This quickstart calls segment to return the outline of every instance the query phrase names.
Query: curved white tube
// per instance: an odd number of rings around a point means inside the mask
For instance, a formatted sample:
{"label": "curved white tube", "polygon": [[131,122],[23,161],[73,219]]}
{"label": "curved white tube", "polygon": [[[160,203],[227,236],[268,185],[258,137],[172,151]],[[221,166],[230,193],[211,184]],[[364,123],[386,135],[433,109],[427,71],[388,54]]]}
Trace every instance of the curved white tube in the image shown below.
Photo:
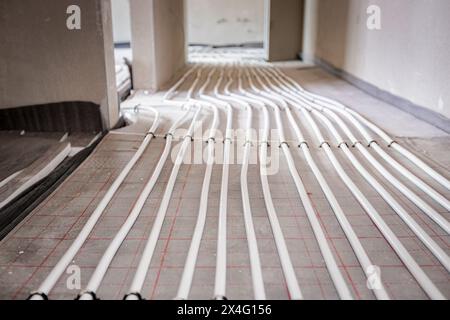
{"label": "curved white tube", "polygon": [[[433,283],[426,274],[414,260],[393,232],[381,218],[378,213],[359,190],[356,186],[345,173],[332,152],[328,143],[320,136],[320,146],[326,151],[327,155],[341,178],[349,188],[361,204],[396,252],[424,290],[432,299],[443,299],[444,297],[437,287]],[[289,94],[284,92],[283,95],[289,103],[295,107],[299,108],[302,113],[313,128],[313,130],[317,137],[320,131],[311,116],[306,110],[312,110],[294,98],[289,97]],[[339,134],[331,124],[328,128],[334,136],[339,138],[335,140],[342,141],[339,137]],[[340,146],[343,150],[348,149],[347,145],[341,142]],[[271,82],[271,87],[275,89],[276,88]],[[350,155],[349,160],[354,160]],[[345,152],[346,156],[351,152]],[[323,121],[327,121],[326,117]],[[354,164],[357,165],[356,161]]]}
{"label": "curved white tube", "polygon": [[43,300],[50,292],[84,243],[96,224],[114,195],[133,167],[143,154],[153,137],[156,130],[159,124],[159,112],[155,109],[153,109],[155,114],[155,120],[139,148],[110,187],[82,229],[68,249],[60,259],[40,286],[37,291],[31,294],[30,300]]}
{"label": "curved white tube", "polygon": [[91,276],[85,289],[80,293],[79,298],[81,300],[91,300],[95,298],[95,295],[113,259],[141,212],[146,200],[152,191],[158,179],[170,153],[174,132],[185,120],[191,109],[181,116],[172,126],[166,136],[166,142],[164,150],[155,168],[151,177],[148,181],[127,218],[105,251],[96,268]]}
{"label": "curved white tube", "polygon": [[400,172],[408,179],[442,206],[447,210],[450,211],[450,201],[439,193],[434,189],[403,166],[380,147],[378,144],[374,143],[371,147],[392,166],[398,171]]}
{"label": "curved white tube", "polygon": [[[226,247],[227,243],[227,222],[228,192],[229,170],[232,137],[232,122],[233,112],[231,104],[222,100],[216,99],[204,94],[200,94],[201,98],[217,104],[225,108],[227,114],[226,131],[223,143],[224,143],[224,148],[222,172],[222,177],[220,197],[219,204],[220,202],[218,225],[217,246],[216,267],[214,291],[214,299],[219,300],[226,299],[226,285],[227,263]],[[214,88],[214,93],[217,98],[220,98],[219,88],[223,80],[223,70],[221,70],[219,78]],[[230,77],[225,87],[228,89],[232,82],[232,78]]]}
{"label": "curved white tube", "polygon": [[[222,175],[219,216],[218,224],[217,247],[216,267],[214,291],[214,298],[218,300],[221,299],[225,299],[226,295],[227,254],[226,256],[227,240],[227,219],[228,197],[229,166],[230,162],[232,138],[232,132],[233,110],[230,104],[226,103],[227,113],[227,120],[226,131],[224,139],[224,147]],[[221,72],[221,76],[214,89],[214,93],[219,99],[219,88],[223,75]],[[231,76],[230,78],[225,87],[225,88],[229,88],[232,82]]]}
{"label": "curved white tube", "polygon": [[[448,233],[450,233],[450,223],[440,214],[409,188],[392,175],[389,171],[367,151],[351,132],[345,123],[332,111],[316,104],[310,101],[309,105],[330,116],[337,123],[350,139],[353,146],[358,148],[358,149],[381,174],[386,177],[389,182],[415,204],[444,230]],[[450,202],[415,176],[393,159],[379,147],[376,141],[369,135],[366,130],[349,115],[349,119],[363,135],[367,141],[368,145],[374,149],[379,154],[383,157],[396,169],[406,177],[408,178],[425,192],[436,200],[446,209],[450,209]],[[294,95],[299,99],[305,103],[309,101],[298,95]]]}
{"label": "curved white tube", "polygon": [[369,128],[379,136],[391,147],[400,153],[440,184],[450,190],[450,181],[428,165],[412,153],[399,144],[378,127],[374,124],[363,117],[355,111],[348,108],[344,105],[338,102],[320,95],[311,93],[305,90],[295,81],[276,68],[268,68],[267,70],[282,77],[291,83],[293,87],[301,93],[303,93],[308,96],[315,99],[314,102],[321,103],[325,106],[329,106],[331,105],[340,108],[356,117],[362,123]]}
{"label": "curved white tube", "polygon": [[[240,177],[241,185],[241,193],[243,205],[244,222],[247,238],[250,259],[251,273],[255,300],[265,300],[266,297],[259,253],[253,221],[248,190],[248,171],[250,148],[252,146],[251,131],[253,113],[252,110],[252,106],[248,103],[240,99],[240,97],[228,91],[230,95],[230,99],[232,99],[241,105],[247,107],[247,119],[246,128],[247,132],[246,136],[246,140],[244,144],[244,152]],[[268,131],[268,128],[266,124],[267,130],[264,131]]]}
{"label": "curved white tube", "polygon": [[[444,230],[448,233],[450,233],[450,223],[440,214],[409,188],[392,175],[384,166],[371,155],[368,151],[351,133],[349,129],[346,125],[335,113],[330,110],[321,108],[321,111],[327,114],[334,119],[350,139],[352,143],[375,168],[397,189],[415,204]],[[369,145],[379,151],[381,150],[375,141],[368,138]]]}
{"label": "curved white tube", "polygon": [[[208,204],[208,198],[213,166],[215,161],[214,155],[215,147],[215,136],[218,125],[218,109],[214,105],[207,103],[212,108],[214,115],[214,119],[212,125],[211,124],[210,136],[207,141],[208,145],[208,153],[206,167],[201,193],[200,205],[197,220],[184,267],[176,299],[181,300],[187,299],[188,297],[192,282],[199,250],[204,229],[206,223],[206,219]],[[205,83],[199,91],[200,96],[202,96],[211,79],[215,69],[212,69]]]}
{"label": "curved white tube", "polygon": [[[309,111],[321,119],[337,141],[337,144],[350,161],[371,186],[372,185],[383,198],[393,209],[435,256],[448,271],[450,271],[450,258],[445,252],[406,211],[392,195],[367,171],[350,151],[347,145],[339,135],[331,122],[327,118],[314,108],[314,105],[308,105]],[[343,121],[328,109],[327,113],[329,113],[342,129],[349,137],[354,145],[380,173],[387,177],[390,182],[411,200],[420,208],[443,228],[447,233],[450,228],[447,221],[433,209],[385,169],[361,144],[353,135]],[[289,93],[283,93],[283,94],[296,101],[302,106],[306,106],[304,100],[299,99]]]}
{"label": "curved white tube", "polygon": [[[351,294],[335,260],[294,162],[288,143],[285,139],[280,107],[284,110],[299,142],[298,152],[303,152],[308,165],[312,170],[335,214],[367,277],[374,275],[371,271],[372,263],[322,173],[315,162],[308,146],[290,110],[290,105],[298,109],[308,122],[326,155],[343,182],[353,194],[427,295],[433,299],[444,299],[443,295],[409,253],[369,201],[345,172],[312,116],[318,117],[332,135],[345,156],[362,176],[369,182],[450,273],[450,258],[408,213],[400,204],[375,178],[354,155],[329,118],[336,123],[367,161],[446,232],[450,232],[450,223],[431,206],[387,170],[356,138],[339,116],[344,116],[362,134],[368,145],[391,166],[443,207],[449,211],[450,201],[394,159],[381,148],[364,126],[379,136],[391,147],[410,160],[443,186],[450,190],[450,182],[444,177],[400,145],[375,125],[354,111],[333,100],[310,93],[275,67],[256,69],[239,69],[238,80],[239,94],[232,93],[230,87],[233,81],[231,67],[223,95],[218,92],[225,75],[222,66],[214,90],[214,97],[205,93],[216,70],[212,60],[210,65],[194,65],[164,94],[164,105],[182,106],[185,102],[169,100],[177,94],[177,89],[195,72],[195,78],[186,96],[187,104],[198,106],[187,134],[184,138],[176,159],[148,240],[126,299],[131,300],[138,299],[150,265],[182,161],[192,140],[194,124],[204,107],[212,108],[213,116],[207,150],[207,165],[204,175],[198,216],[177,294],[177,299],[188,299],[206,219],[209,189],[215,157],[215,137],[219,123],[217,106],[227,111],[227,121],[224,148],[217,242],[217,251],[214,295],[215,299],[226,299],[227,246],[226,236],[229,165],[232,140],[232,122],[233,108],[230,101],[247,109],[247,131],[240,179],[244,219],[251,265],[251,273],[255,299],[261,300],[266,298],[259,254],[248,190],[248,172],[250,149],[252,142],[252,106],[260,107],[263,113],[264,125],[259,148],[260,175],[264,199],[286,282],[292,299],[303,299],[273,202],[267,176],[267,164],[270,124],[268,107],[272,107],[279,132],[280,146],[286,158],[289,170],[303,204],[331,277],[340,297],[344,299],[352,299]],[[155,114],[155,120],[139,149],[114,182],[71,246],[41,285],[38,291],[29,297],[33,300],[42,300],[47,296],[86,240],[113,196],[150,142],[159,123],[159,114],[154,108],[142,106],[144,112],[150,111]],[[174,128],[178,126],[184,115],[170,128],[165,148],[150,178],[127,219],[109,245],[80,297],[81,301],[93,299],[114,257],[139,215],[145,201],[155,185],[170,151]],[[382,283],[373,291],[378,299],[390,299]],[[244,90],[242,80],[242,70],[246,71],[248,81],[254,93]],[[206,68],[211,68],[201,88],[195,90],[200,81],[202,73]],[[263,90],[259,90],[254,84],[249,70],[258,82]],[[150,101],[150,105],[162,105]],[[266,81],[267,87],[261,79]]]}
{"label": "curved white tube", "polygon": [[[164,221],[177,177],[180,168],[188,147],[191,143],[193,139],[192,137],[194,132],[197,119],[203,107],[203,104],[199,104],[187,133],[183,140],[180,150],[179,150],[167,184],[165,190],[163,197],[145,247],[128,293],[125,297],[126,300],[135,300],[141,297],[140,293],[152,259],[153,255]],[[187,93],[186,100],[195,104],[195,101],[191,102],[192,98],[193,92],[199,81],[202,73],[202,67],[199,67],[197,71],[196,76]],[[175,84],[174,87],[179,87],[187,77],[186,74],[182,79]],[[217,116],[215,113],[213,127],[218,122]],[[188,71],[187,75],[193,72],[194,67]],[[168,96],[172,97],[172,94],[167,95]]]}
{"label": "curved white tube", "polygon": [[135,274],[127,296],[126,297],[127,300],[135,299],[140,293],[146,277],[160,233],[162,227],[172,194],[173,190],[178,174],[180,168],[187,149],[191,143],[195,125],[195,123],[203,106],[199,106],[193,118],[193,120],[188,130],[187,134],[184,138],[180,149],[178,153],[167,184],[162,200],[155,219],[140,261]]}
{"label": "curved white tube", "polygon": [[190,68],[178,81],[167,91],[163,97],[163,101],[166,101],[171,99],[175,93],[176,91],[182,84],[193,72],[197,70],[197,67],[192,67],[194,68]]}
{"label": "curved white tube", "polygon": [[[279,108],[276,104],[267,99],[259,97],[242,90],[243,93],[252,98],[260,101],[272,107],[274,111],[280,139],[280,148],[282,149],[288,164],[288,168],[296,186],[298,193],[303,204],[325,262],[339,295],[343,299],[352,299],[352,296],[342,275],[327,241],[324,233],[302,181],[295,166],[294,162],[284,135],[284,131]],[[287,279],[292,281],[288,282],[288,287],[294,283],[296,284],[296,292],[295,296],[301,297],[300,291],[290,259],[279,222],[271,198],[270,189],[265,171],[265,166],[261,166],[261,178],[267,209],[273,230],[275,240],[279,249],[281,262]],[[267,161],[267,150],[262,149],[261,154],[261,161]],[[260,91],[254,85],[250,76],[248,75],[249,84],[258,92]],[[288,278],[289,275],[293,279]]]}
{"label": "curved white tube", "polygon": [[408,159],[413,163],[419,168],[421,169],[436,181],[449,190],[450,190],[450,181],[443,176],[435,170],[414,154],[395,141],[390,145],[390,146]]}
{"label": "curved white tube", "polygon": [[[332,106],[323,106],[314,102],[314,99],[310,99],[310,103],[316,106],[325,112],[335,111],[342,115],[350,121],[364,137],[367,143],[367,145],[377,152],[385,161],[400,173],[437,202],[447,210],[450,210],[450,201],[444,197],[431,187],[412,173],[411,171],[407,169],[385,152],[378,144],[370,135],[366,130],[355,118],[351,113],[347,112],[343,109]],[[307,99],[294,91],[293,93],[298,97],[303,99]]]}
{"label": "curved white tube", "polygon": [[[289,107],[285,101],[279,96],[273,92],[263,83],[258,75],[254,72],[253,72],[260,85],[265,91],[261,91],[254,87],[253,89],[268,98],[276,100],[284,107],[290,124],[295,131],[298,141],[299,153],[302,151],[307,163],[311,169],[332,208],[334,213],[357,257],[367,278],[368,278],[374,275],[371,273],[373,264],[348,220],[328,183],[312,157],[308,144],[295,120]],[[379,286],[373,289],[374,293],[379,300],[386,300],[390,299],[382,282],[380,280]]]}

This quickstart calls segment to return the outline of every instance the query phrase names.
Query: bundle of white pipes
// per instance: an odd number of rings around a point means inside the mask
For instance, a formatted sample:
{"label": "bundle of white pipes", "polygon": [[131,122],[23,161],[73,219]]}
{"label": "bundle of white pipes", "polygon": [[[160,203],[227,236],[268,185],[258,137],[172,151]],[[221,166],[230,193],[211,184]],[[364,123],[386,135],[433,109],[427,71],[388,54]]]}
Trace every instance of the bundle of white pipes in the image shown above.
{"label": "bundle of white pipes", "polygon": [[[392,157],[379,144],[384,141],[392,150],[411,162],[445,189],[450,190],[450,181],[403,147],[370,121],[338,102],[309,92],[280,70],[269,64],[259,62],[217,63],[213,60],[206,64],[195,64],[166,92],[161,103],[165,108],[184,107],[183,115],[171,124],[170,130],[165,133],[166,141],[164,149],[150,177],[127,218],[112,239],[85,287],[79,294],[79,299],[86,300],[96,299],[98,290],[115,256],[129,234],[160,177],[172,147],[176,129],[190,119],[190,124],[178,151],[155,218],[139,263],[125,299],[136,300],[146,298],[146,293],[142,292],[183,160],[194,138],[195,124],[208,110],[209,134],[205,139],[207,155],[197,218],[175,299],[188,299],[192,284],[206,223],[213,167],[217,162],[216,150],[220,142],[223,151],[217,235],[216,270],[213,299],[233,298],[227,296],[227,230],[229,171],[232,144],[239,141],[233,133],[233,115],[237,113],[245,117],[245,141],[236,146],[243,152],[240,180],[243,216],[248,248],[254,298],[258,300],[266,299],[265,285],[254,222],[254,214],[249,195],[248,178],[249,159],[252,146],[258,145],[259,171],[264,202],[281,267],[291,299],[305,299],[290,253],[272,194],[267,169],[269,144],[276,143],[285,158],[288,169],[330,277],[340,299],[354,299],[353,294],[331,247],[330,241],[319,218],[292,154],[295,150],[302,155],[324,194],[367,279],[372,275],[373,262],[338,200],[328,178],[320,168],[311,151],[316,146],[324,153],[338,176],[372,221],[425,293],[432,299],[445,299],[445,297],[402,242],[344,167],[350,165],[385,201],[446,270],[450,273],[450,259],[446,252],[420,225],[390,190],[371,173],[374,167],[390,184],[414,204],[432,221],[448,235],[450,231],[450,223],[435,206],[450,211],[450,201],[433,187]],[[116,192],[155,136],[159,121],[159,113],[164,114],[164,108],[140,107],[143,111],[154,113],[154,122],[138,150],[114,182],[75,240],[35,293],[31,294],[30,299],[37,300],[47,299],[52,289],[87,239]],[[377,299],[391,299],[383,280],[371,290]],[[263,125],[259,137],[254,137],[252,131],[254,113],[262,114]],[[313,133],[314,139],[308,142],[298,118],[301,114]],[[389,171],[387,165],[422,191],[421,196]],[[217,140],[221,112],[226,120],[223,141]],[[296,141],[287,141],[283,124],[286,120],[294,133]],[[191,81],[186,97],[174,101],[179,89]],[[277,137],[270,137],[271,115],[273,113]],[[334,143],[323,138],[325,131],[334,139]],[[342,160],[338,160],[336,152],[342,152]],[[356,135],[361,135],[365,141],[358,141]],[[361,161],[354,155],[355,151],[359,152]],[[381,160],[374,157],[370,151],[374,151]]]}

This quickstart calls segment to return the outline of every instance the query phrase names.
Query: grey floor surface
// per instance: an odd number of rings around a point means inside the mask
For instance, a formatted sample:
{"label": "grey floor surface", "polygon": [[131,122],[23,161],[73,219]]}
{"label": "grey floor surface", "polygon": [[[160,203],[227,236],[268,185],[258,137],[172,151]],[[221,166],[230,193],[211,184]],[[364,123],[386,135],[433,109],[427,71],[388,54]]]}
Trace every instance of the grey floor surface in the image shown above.
{"label": "grey floor surface", "polygon": [[[146,121],[142,119],[139,124],[108,134],[92,154],[56,191],[37,208],[0,243],[0,299],[23,299],[36,289],[71,243],[120,171],[135,152],[143,138],[142,131]],[[343,81],[337,79],[316,68],[288,69],[289,73],[308,89],[337,99],[365,115],[397,138],[399,142],[446,176],[450,177],[450,137],[443,132],[397,109],[371,97]],[[146,299],[171,299],[175,297],[198,213],[201,187],[205,166],[201,164],[184,164],[181,168],[163,227],[145,284],[143,294]],[[318,246],[284,159],[280,156],[280,170],[269,178],[274,203],[302,291],[306,299],[338,299],[337,293],[326,268]],[[311,142],[311,151],[370,257],[381,270],[381,278],[393,299],[426,299],[425,294],[370,219],[335,173],[322,150],[316,146],[309,132],[305,129]],[[72,263],[81,268],[81,283],[85,285],[108,244],[128,215],[145,183],[150,176],[166,142],[161,137],[168,129],[167,123],[158,130],[158,138],[154,139],[113,199],[81,250]],[[160,203],[173,163],[168,161],[138,220],[114,259],[98,293],[101,299],[121,299],[128,289]],[[296,149],[291,148],[295,163],[309,194],[335,256],[354,297],[358,299],[374,299],[373,293],[368,289],[364,275],[352,249],[304,158]],[[228,233],[227,298],[232,299],[253,299],[248,249],[244,225],[240,187],[240,164],[233,164],[230,170],[228,209]],[[333,148],[350,175],[425,271],[446,297],[450,299],[450,275],[439,263],[375,190],[369,186],[350,164],[346,161],[338,148]],[[289,297],[264,203],[257,164],[251,164],[249,170],[249,191],[268,299],[288,299]],[[202,241],[191,292],[189,299],[210,299],[213,295],[219,202],[222,166],[217,163],[213,169],[206,226]],[[450,237],[408,200],[392,187],[387,180],[366,164],[370,170],[438,244],[450,255]],[[385,148],[388,153],[448,198],[450,194],[395,151]],[[79,291],[67,288],[68,274],[64,274],[49,296],[54,299],[73,299]],[[235,127],[240,127],[245,120],[244,112],[235,111]],[[450,213],[431,200],[426,200],[449,220]],[[392,170],[393,174],[425,198],[422,192]],[[260,114],[255,114],[255,128],[260,122]],[[352,150],[356,157],[362,159],[358,151]],[[295,140],[290,131],[287,138]],[[398,127],[399,122],[408,124]]]}

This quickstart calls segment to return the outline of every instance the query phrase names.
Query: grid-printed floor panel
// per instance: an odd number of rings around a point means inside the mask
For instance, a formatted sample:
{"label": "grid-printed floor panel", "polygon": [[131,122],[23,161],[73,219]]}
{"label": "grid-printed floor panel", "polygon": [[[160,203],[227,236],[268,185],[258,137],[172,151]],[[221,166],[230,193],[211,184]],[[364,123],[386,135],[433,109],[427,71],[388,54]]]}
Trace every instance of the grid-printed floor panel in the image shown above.
{"label": "grid-printed floor panel", "polygon": [[[114,180],[138,148],[143,138],[142,132],[135,134],[132,127],[108,134],[87,160],[0,243],[0,299],[25,299],[45,278],[75,238]],[[206,166],[202,164],[183,164],[180,169],[158,242],[142,291],[144,297],[150,299],[173,299],[176,295],[197,218],[203,179]],[[268,178],[275,208],[302,293],[306,299],[339,299],[338,295],[327,269],[309,221],[284,157],[280,152],[279,158],[271,154],[279,170]],[[386,240],[337,174],[323,150],[318,147],[313,135],[300,113],[294,113],[310,145],[311,153],[373,263],[381,269],[381,278],[390,296],[395,299],[426,299],[425,294]],[[104,251],[129,214],[145,184],[152,174],[166,142],[162,137],[170,126],[168,121],[158,131],[158,137],[153,140],[115,195],[72,263],[81,269],[81,288],[86,285]],[[320,186],[300,149],[296,148],[296,138],[283,114],[283,120],[293,159],[338,265],[355,299],[375,299],[373,292],[367,287],[366,278],[357,258]],[[128,291],[163,196],[173,165],[170,156],[156,184],[135,224],[117,253],[97,293],[101,299],[121,299]],[[227,298],[232,299],[253,299],[253,294],[249,253],[244,223],[240,179],[242,166],[236,160],[230,167],[228,193],[227,234]],[[264,201],[259,169],[257,144],[251,150],[248,178],[249,195],[267,298],[272,299],[290,299]],[[353,167],[340,149],[333,146],[333,152],[348,174],[390,227],[421,267],[446,297],[450,299],[450,275],[396,213]],[[214,164],[209,194],[207,216],[189,299],[209,299],[213,298],[222,164]],[[357,148],[350,151],[388,191],[441,248],[450,254],[450,237],[365,160]],[[433,167],[447,175],[450,164],[448,136],[437,138],[398,138],[397,141],[416,153]],[[369,152],[385,166],[388,171],[422,198],[448,220],[450,214],[395,170],[370,148]],[[384,146],[386,152],[445,197],[450,199],[450,192],[438,184],[398,153]],[[70,274],[65,273],[50,294],[51,299],[74,299],[80,291],[67,286]],[[246,111],[236,109],[234,116],[234,128],[242,128],[246,118]],[[328,84],[313,71],[303,72],[310,86],[314,87],[318,80]],[[261,113],[253,112],[253,126],[260,130],[262,121]],[[235,157],[242,148],[242,142],[235,141],[233,145]],[[336,87],[324,85],[324,91],[332,96]],[[341,89],[344,98],[355,97],[353,93]],[[178,150],[179,141],[173,141],[172,154]],[[219,156],[222,143],[216,143]],[[211,119],[206,115],[204,128]]]}

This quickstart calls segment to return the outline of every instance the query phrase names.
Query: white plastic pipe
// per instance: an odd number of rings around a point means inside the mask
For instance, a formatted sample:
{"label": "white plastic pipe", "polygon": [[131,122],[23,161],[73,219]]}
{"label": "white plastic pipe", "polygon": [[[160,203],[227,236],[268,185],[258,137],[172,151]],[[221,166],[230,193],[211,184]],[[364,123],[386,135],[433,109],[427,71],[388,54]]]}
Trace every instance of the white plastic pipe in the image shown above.
{"label": "white plastic pipe", "polygon": [[243,205],[244,222],[247,238],[247,242],[249,251],[251,271],[252,281],[255,300],[265,300],[266,296],[263,279],[260,259],[255,230],[254,227],[249,196],[248,189],[248,170],[250,149],[252,145],[251,130],[253,113],[252,110],[252,106],[248,103],[244,101],[234,94],[230,92],[230,97],[237,102],[246,107],[247,111],[246,136],[246,140],[244,144],[244,152],[240,177],[241,187],[241,193]]}
{"label": "white plastic pipe", "polygon": [[200,105],[197,109],[187,133],[183,140],[181,147],[178,153],[173,167],[160,205],[144,250],[135,274],[126,299],[129,300],[135,299],[139,296],[147,274],[159,236],[166,214],[173,191],[174,186],[182,163],[188,147],[191,143],[196,121],[202,109]]}
{"label": "white plastic pipe", "polygon": [[[367,141],[367,145],[371,147],[391,165],[395,169],[412,182],[446,209],[450,211],[450,201],[449,201],[401,165],[386,153],[368,133],[354,118],[351,114],[347,113],[341,109],[333,107],[331,109],[342,114],[357,128]],[[361,144],[357,147],[366,151],[362,151],[366,157],[371,157],[370,161],[375,166],[381,169],[383,175],[387,177],[392,184],[423,211],[442,228],[449,234],[450,225],[446,219],[430,206],[416,194],[388,172],[380,163],[367,152]],[[316,109],[327,114],[336,121],[352,142],[355,147],[359,141],[355,138],[343,121],[332,111],[326,107],[316,104],[313,100],[309,100],[300,94],[290,92],[296,97]],[[290,90],[281,83],[280,83],[284,90]],[[283,81],[279,78],[276,80]]]}
{"label": "white plastic pipe", "polygon": [[150,109],[154,111],[155,119],[152,126],[148,131],[146,136],[141,144],[139,148],[113,183],[108,190],[71,245],[58,262],[40,286],[37,291],[32,293],[29,300],[43,300],[50,292],[82,246],[93,229],[100,217],[118,189],[133,167],[143,154],[153,137],[156,130],[159,124],[159,112],[155,109]]}
{"label": "white plastic pipe", "polygon": [[[352,143],[375,168],[397,189],[416,205],[434,221],[444,230],[448,233],[450,233],[450,223],[440,214],[409,188],[390,173],[379,161],[375,159],[361,143],[356,138],[344,122],[332,111],[316,105],[313,103],[308,104],[315,109],[317,109],[331,117],[346,134]],[[376,149],[382,154],[384,153],[374,140],[367,136],[368,145]],[[298,98],[305,103],[309,103],[300,97]],[[361,133],[365,133],[361,127]],[[394,161],[393,166],[397,165]]]}
{"label": "white plastic pipe", "polygon": [[[361,265],[364,272],[367,278],[373,276],[372,268],[373,264],[348,220],[328,183],[312,157],[308,144],[305,139],[304,136],[296,122],[289,107],[282,97],[273,92],[262,82],[260,77],[253,71],[253,75],[254,75],[264,91],[253,88],[254,90],[267,97],[279,102],[284,107],[290,124],[296,134],[298,141],[299,153],[302,152],[305,158],[307,163],[312,170],[314,175],[325,195],[338,221],[355,253],[356,256]],[[373,288],[373,291],[378,300],[386,300],[390,299],[388,294],[382,282],[380,281],[378,286]]]}
{"label": "white plastic pipe", "polygon": [[[281,264],[290,295],[291,299],[298,300],[303,298],[292,263],[278,218],[275,210],[267,177],[268,173],[266,167],[268,160],[267,161],[268,136],[264,134],[263,142],[260,143],[260,175],[265,203],[268,214],[269,221],[270,221]],[[269,115],[266,107],[262,102],[257,103],[258,99],[247,100],[259,105],[263,109],[264,121],[265,123],[269,122]],[[240,84],[241,91],[244,95],[246,93]],[[241,78],[239,80],[241,84]]]}
{"label": "white plastic pipe", "polygon": [[[329,143],[323,139],[317,126],[308,112],[308,108],[296,100],[291,98],[288,93],[283,93],[289,103],[295,107],[299,108],[302,113],[312,127],[314,132],[320,141],[320,146],[325,150],[328,157],[343,181],[355,196],[393,248],[419,284],[431,299],[444,299],[443,295],[426,274],[414,260],[406,249],[363,194],[361,192],[351,180],[340,165],[331,150]],[[333,136],[338,137],[339,135],[332,125],[327,128],[332,132]],[[343,149],[348,149],[347,144],[343,143],[339,146]],[[275,90],[278,88],[271,82],[271,87]],[[342,139],[337,139],[338,141],[342,141]],[[348,155],[349,151],[344,153]],[[352,159],[350,155],[349,159]]]}
{"label": "white plastic pipe", "polygon": [[[450,271],[450,258],[425,231],[407,212],[399,203],[362,165],[350,151],[348,147],[337,132],[333,125],[326,117],[316,110],[314,105],[308,104],[311,112],[322,120],[330,131],[336,140],[338,145],[355,167],[371,186],[372,185],[383,198],[393,209],[435,256],[448,271]],[[353,135],[344,122],[331,111],[327,109],[326,113],[330,114],[340,127],[349,137],[353,144],[378,171],[388,179],[391,183],[435,221],[447,232],[450,228],[448,222],[439,214],[385,169],[362,145]],[[306,105],[306,102],[288,93],[284,93],[288,96],[301,104]]]}
{"label": "white plastic pipe", "polygon": [[186,80],[190,75],[196,71],[198,67],[196,65],[195,67],[188,69],[188,71],[167,91],[163,97],[163,101],[165,101],[169,100],[173,97],[176,92],[176,91]]}
{"label": "white plastic pipe", "polygon": [[[140,292],[144,283],[153,255],[165,218],[174,187],[179,171],[187,150],[193,139],[192,137],[194,132],[197,119],[203,107],[203,104],[199,104],[191,124],[179,150],[173,167],[159,208],[140,261],[128,293],[125,297],[126,300],[135,300],[141,297]],[[202,67],[198,67],[189,70],[182,79],[175,84],[174,87],[179,87],[186,79],[189,74],[193,72],[193,69],[197,70],[195,79],[191,85],[186,96],[186,100],[191,103],[196,103],[196,101],[191,101],[192,99],[193,93],[200,79],[202,72]],[[213,126],[215,126],[218,120],[216,113],[214,116]],[[164,97],[173,98],[172,94],[166,95]]]}
{"label": "white plastic pipe", "polygon": [[[288,168],[296,186],[299,195],[304,207],[323,256],[331,277],[339,295],[343,299],[352,299],[352,296],[336,262],[324,233],[303,183],[299,175],[295,165],[287,143],[285,138],[283,126],[278,105],[267,99],[252,94],[242,89],[243,93],[254,99],[257,99],[267,105],[272,107],[275,113],[275,118],[279,132],[280,142],[280,148],[282,149],[288,164]],[[282,248],[283,255],[279,254],[282,264],[290,261],[289,255],[287,249],[271,198],[269,185],[267,179],[264,166],[261,166],[261,177],[267,207],[276,242],[278,247]],[[288,275],[293,273],[293,278],[298,287],[298,285],[292,265],[290,264],[291,271],[287,267],[283,268],[289,270]],[[250,76],[248,74],[248,79],[251,86],[256,92],[261,93],[254,85]],[[261,154],[264,158],[260,161],[266,160],[267,156],[267,150],[263,150]]]}
{"label": "white plastic pipe", "polygon": [[[200,201],[200,205],[197,220],[186,260],[183,271],[177,294],[176,299],[181,300],[187,299],[190,291],[196,264],[206,220],[208,205],[208,198],[213,166],[215,161],[214,150],[215,152],[215,136],[217,128],[219,124],[218,120],[218,109],[212,104],[206,103],[212,108],[214,115],[213,123],[210,130],[211,134],[207,141],[208,145],[208,153],[206,167],[203,182]],[[199,92],[200,96],[202,96],[207,87],[215,70],[213,68],[208,75],[207,79]]]}
{"label": "white plastic pipe", "polygon": [[[226,133],[224,139],[224,148],[221,186],[219,215],[218,224],[217,247],[216,266],[214,293],[214,298],[218,300],[223,300],[226,296],[227,254],[227,219],[228,197],[229,166],[231,159],[230,159],[232,139],[232,132],[233,110],[231,105],[227,102],[226,106],[227,112],[227,118]],[[219,89],[223,76],[223,71],[214,89],[214,93],[217,98],[220,98]],[[232,79],[230,76],[225,88],[229,88],[232,83]]]}
{"label": "white plastic pipe", "polygon": [[308,92],[292,79],[276,68],[268,68],[267,70],[284,78],[288,81],[300,92],[315,99],[319,103],[323,103],[325,107],[331,105],[342,109],[356,117],[360,121],[378,135],[391,147],[400,153],[440,184],[450,190],[450,181],[412,153],[396,142],[377,126],[363,117],[355,111],[350,109],[338,102],[319,95]]}
{"label": "white plastic pipe", "polygon": [[169,155],[171,149],[174,132],[186,119],[190,111],[190,107],[179,119],[175,121],[166,136],[166,142],[164,150],[151,176],[127,218],[105,251],[96,268],[91,276],[85,289],[80,293],[79,298],[81,300],[90,300],[94,299],[97,291],[114,257],[131,229],[135,223],[141,212],[148,197],[154,188]]}

